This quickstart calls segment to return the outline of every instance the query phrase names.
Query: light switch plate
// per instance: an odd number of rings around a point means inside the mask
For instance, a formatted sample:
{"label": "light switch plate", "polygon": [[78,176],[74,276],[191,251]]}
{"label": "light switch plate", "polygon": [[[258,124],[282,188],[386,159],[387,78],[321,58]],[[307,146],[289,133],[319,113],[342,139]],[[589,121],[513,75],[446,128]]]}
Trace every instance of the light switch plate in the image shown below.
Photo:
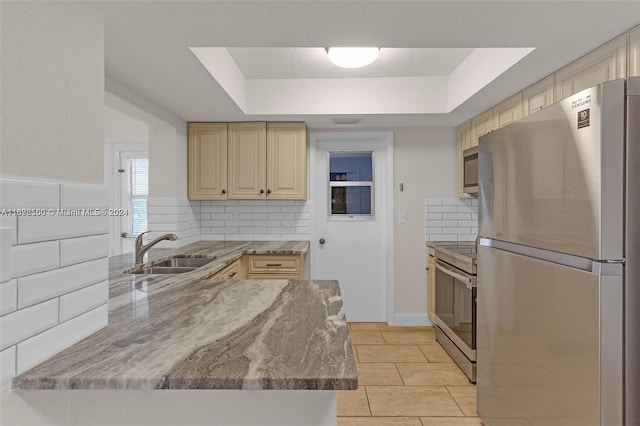
{"label": "light switch plate", "polygon": [[398,223],[406,223],[407,221],[407,211],[405,210],[399,210],[398,213]]}

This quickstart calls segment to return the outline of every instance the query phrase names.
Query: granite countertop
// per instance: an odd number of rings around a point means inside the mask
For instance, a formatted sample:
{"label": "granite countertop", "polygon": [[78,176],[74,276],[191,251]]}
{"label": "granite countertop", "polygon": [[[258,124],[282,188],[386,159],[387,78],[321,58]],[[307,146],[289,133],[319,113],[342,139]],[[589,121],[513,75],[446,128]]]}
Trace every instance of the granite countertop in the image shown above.
{"label": "granite countertop", "polygon": [[308,252],[309,242],[199,242],[175,250],[159,249],[150,251],[151,262],[158,262],[172,255],[217,256],[216,260],[194,271],[175,275],[133,275],[122,273],[133,266],[132,255],[111,257],[109,280],[110,288],[109,325],[12,380],[15,389],[309,389],[329,390],[357,388],[357,374],[338,282],[326,280],[250,280],[216,281],[205,280],[244,254],[299,254]]}

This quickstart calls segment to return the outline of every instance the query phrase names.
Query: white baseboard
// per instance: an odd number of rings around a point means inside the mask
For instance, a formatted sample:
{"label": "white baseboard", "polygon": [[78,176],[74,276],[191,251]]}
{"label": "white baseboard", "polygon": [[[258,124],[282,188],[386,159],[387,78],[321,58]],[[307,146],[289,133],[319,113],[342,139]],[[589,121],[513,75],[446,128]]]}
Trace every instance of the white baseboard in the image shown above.
{"label": "white baseboard", "polygon": [[432,326],[434,325],[426,313],[395,313],[393,320],[393,326]]}

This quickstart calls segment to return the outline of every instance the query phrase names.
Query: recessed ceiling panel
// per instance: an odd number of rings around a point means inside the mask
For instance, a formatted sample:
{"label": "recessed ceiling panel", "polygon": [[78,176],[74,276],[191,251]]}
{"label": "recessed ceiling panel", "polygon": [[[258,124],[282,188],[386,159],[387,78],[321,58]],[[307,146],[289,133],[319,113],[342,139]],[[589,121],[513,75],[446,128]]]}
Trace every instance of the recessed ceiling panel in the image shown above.
{"label": "recessed ceiling panel", "polygon": [[365,67],[357,69],[346,69],[335,66],[329,61],[325,48],[313,47],[264,47],[260,48],[248,47],[226,48],[246,79],[295,79],[318,78],[358,78],[391,77],[440,76],[450,75],[471,53],[475,49],[467,48],[381,48],[378,58],[371,64]]}

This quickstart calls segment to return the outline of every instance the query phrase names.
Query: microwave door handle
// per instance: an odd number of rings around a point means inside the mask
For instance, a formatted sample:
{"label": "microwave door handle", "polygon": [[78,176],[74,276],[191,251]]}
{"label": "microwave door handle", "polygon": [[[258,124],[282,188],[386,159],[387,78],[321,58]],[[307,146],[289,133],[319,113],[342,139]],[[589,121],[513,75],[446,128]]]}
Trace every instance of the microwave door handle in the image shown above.
{"label": "microwave door handle", "polygon": [[443,262],[437,259],[436,260],[436,268],[446,274],[466,284],[467,288],[475,287],[472,277],[460,274],[453,271],[449,268],[445,266]]}

